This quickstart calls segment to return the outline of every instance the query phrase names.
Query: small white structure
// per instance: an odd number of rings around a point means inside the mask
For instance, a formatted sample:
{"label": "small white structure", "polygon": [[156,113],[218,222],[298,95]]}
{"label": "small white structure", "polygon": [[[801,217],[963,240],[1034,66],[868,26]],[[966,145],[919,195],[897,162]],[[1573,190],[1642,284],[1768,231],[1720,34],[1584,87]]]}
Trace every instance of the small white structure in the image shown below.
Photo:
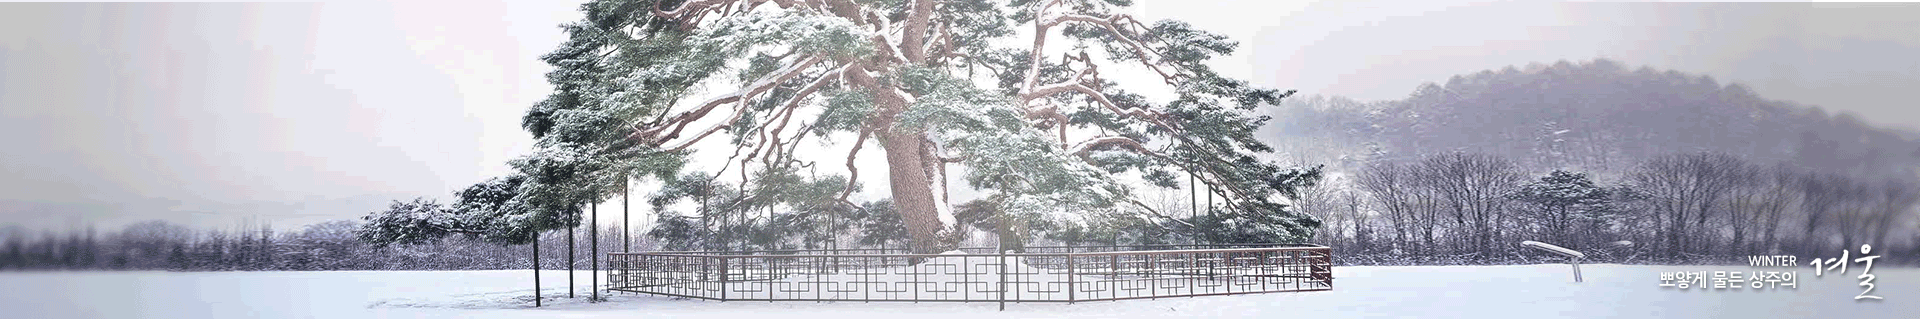
{"label": "small white structure", "polygon": [[1584,253],[1570,249],[1554,245],[1533,241],[1522,241],[1521,245],[1527,247],[1541,250],[1564,256],[1569,258],[1569,262],[1572,267],[1574,278],[1576,282],[1583,282],[1579,267],[1580,261],[1585,257]]}

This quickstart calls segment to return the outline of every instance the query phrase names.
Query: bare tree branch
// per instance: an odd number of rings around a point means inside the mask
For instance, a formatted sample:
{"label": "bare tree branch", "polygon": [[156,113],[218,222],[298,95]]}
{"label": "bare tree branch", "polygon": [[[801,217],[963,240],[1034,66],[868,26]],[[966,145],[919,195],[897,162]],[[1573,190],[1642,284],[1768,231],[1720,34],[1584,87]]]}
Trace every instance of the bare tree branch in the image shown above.
{"label": "bare tree branch", "polygon": [[854,163],[855,158],[869,136],[874,131],[869,127],[863,127],[847,157],[845,166],[848,170],[849,174],[848,180],[842,192],[836,200],[850,204],[847,199],[857,184],[858,170]]}

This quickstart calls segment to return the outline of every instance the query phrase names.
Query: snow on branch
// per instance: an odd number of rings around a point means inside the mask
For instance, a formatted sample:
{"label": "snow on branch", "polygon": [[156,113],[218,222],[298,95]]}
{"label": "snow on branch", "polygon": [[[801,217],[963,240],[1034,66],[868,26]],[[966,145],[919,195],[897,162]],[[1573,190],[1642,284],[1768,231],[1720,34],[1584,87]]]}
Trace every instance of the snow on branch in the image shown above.
{"label": "snow on branch", "polygon": [[1158,62],[1162,55],[1148,47],[1138,39],[1139,32],[1132,32],[1131,27],[1146,28],[1129,15],[1121,14],[1114,14],[1103,18],[1097,16],[1081,14],[1064,14],[1040,23],[1042,30],[1057,24],[1067,22],[1078,22],[1091,24],[1103,28],[1134,51],[1142,64],[1160,75],[1165,83],[1169,85],[1177,85],[1177,81],[1185,77],[1176,70],[1167,70],[1175,67]]}
{"label": "snow on branch", "polygon": [[[760,135],[760,139],[756,141],[752,152],[748,154],[748,159],[760,157],[763,163],[772,164],[772,160],[777,155],[785,157],[791,157],[791,148],[784,149],[780,142],[780,135],[791,120],[801,103],[811,96],[814,92],[839,78],[847,69],[847,65],[842,65],[820,76],[799,90],[789,99],[781,103],[781,107],[773,110],[767,121],[763,121],[755,130]],[[796,131],[794,139],[797,140],[804,136],[805,129]],[[761,153],[766,147],[773,147],[765,155]],[[768,130],[769,126],[776,122],[780,124]]]}
{"label": "snow on branch", "polygon": [[[735,111],[727,120],[715,124],[694,137],[666,148],[668,152],[681,151],[722,128],[730,125],[751,108],[745,106],[744,100],[750,99],[797,75],[806,68],[823,60],[821,56],[811,55],[799,62],[778,70],[756,81],[741,90],[708,100],[695,109],[681,114],[651,129],[636,131],[630,138],[657,145],[678,137],[680,132],[687,124],[704,117],[721,104],[736,102],[740,102]],[[655,138],[656,134],[670,126],[674,129],[662,137]]]}

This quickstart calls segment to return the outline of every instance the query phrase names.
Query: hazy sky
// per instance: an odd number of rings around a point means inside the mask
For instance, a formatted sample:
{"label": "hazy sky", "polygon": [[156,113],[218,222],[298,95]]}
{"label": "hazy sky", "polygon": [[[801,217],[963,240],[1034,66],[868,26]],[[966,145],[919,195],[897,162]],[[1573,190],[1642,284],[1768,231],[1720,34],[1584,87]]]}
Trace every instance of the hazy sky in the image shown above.
{"label": "hazy sky", "polygon": [[[325,220],[359,217],[391,200],[423,196],[444,197],[452,190],[507,171],[504,163],[532,144],[518,125],[522,111],[549,91],[542,75],[548,68],[536,59],[565,37],[556,26],[580,16],[568,1],[482,1],[163,4],[0,4],[0,151],[0,222],[55,229],[91,223],[107,227],[154,218],[204,227],[230,226],[251,219],[289,227]],[[1444,82],[1448,76],[1514,65],[1607,57],[1628,64],[1712,75],[1723,83],[1748,83],[1764,96],[1859,113],[1874,123],[1920,129],[1920,107],[1909,94],[1920,85],[1920,5],[1744,4],[1517,4],[1450,5],[1427,1],[1256,2],[1252,1],[1144,1],[1136,12],[1147,20],[1177,18],[1242,41],[1242,53],[1214,63],[1224,72],[1268,86],[1371,100],[1401,98],[1421,82]]]}

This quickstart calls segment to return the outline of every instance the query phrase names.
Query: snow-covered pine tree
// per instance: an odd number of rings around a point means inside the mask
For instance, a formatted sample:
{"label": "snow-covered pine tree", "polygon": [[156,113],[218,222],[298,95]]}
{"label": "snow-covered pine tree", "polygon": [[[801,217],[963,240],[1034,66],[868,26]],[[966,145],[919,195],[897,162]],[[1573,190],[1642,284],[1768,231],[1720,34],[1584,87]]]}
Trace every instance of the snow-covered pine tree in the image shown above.
{"label": "snow-covered pine tree", "polygon": [[[676,179],[698,150],[732,154],[713,176],[737,176],[744,201],[790,209],[828,204],[862,210],[850,200],[862,172],[852,160],[877,147],[886,160],[891,207],[904,223],[912,251],[930,253],[951,245],[957,230],[947,175],[958,174],[1002,213],[1084,223],[1084,212],[1122,213],[1184,232],[1216,232],[1156,211],[1128,196],[1135,186],[1175,188],[1189,174],[1225,203],[1214,223],[1245,234],[1218,238],[1295,241],[1308,237],[1319,221],[1289,211],[1282,198],[1319,178],[1319,168],[1285,167],[1255,156],[1272,150],[1252,135],[1268,119],[1253,112],[1293,93],[1259,88],[1217,74],[1203,62],[1231,52],[1237,43],[1172,20],[1145,24],[1123,13],[1131,1],[1046,0],[1042,1],[820,0],[595,0],[581,6],[586,19],[563,26],[570,39],[543,58],[556,69],[547,75],[556,90],[526,113],[522,125],[537,138],[535,151],[511,163],[524,177],[499,209],[449,210],[478,216],[459,218],[497,238],[525,238],[530,232],[578,222],[559,213],[613,194],[631,178]],[[756,191],[788,188],[778,182],[798,185],[837,184],[839,191],[820,196],[766,196]],[[1158,101],[1130,91],[1105,73],[1131,69],[1147,79],[1126,86],[1168,92]],[[824,161],[813,158],[825,145],[847,150]],[[714,136],[725,136],[730,149],[700,149]]]}
{"label": "snow-covered pine tree", "polygon": [[[956,228],[945,180],[950,167],[958,168],[970,187],[997,196],[1001,211],[1016,214],[1125,210],[1158,215],[1128,197],[1130,186],[1116,177],[1133,172],[1156,187],[1175,187],[1176,173],[1193,173],[1236,212],[1257,217],[1276,238],[1305,238],[1317,222],[1286,211],[1276,200],[1318,176],[1316,170],[1287,168],[1253,157],[1270,149],[1251,136],[1266,118],[1250,116],[1252,107],[1273,104],[1288,93],[1251,87],[1242,81],[1221,77],[1202,62],[1233,50],[1235,43],[1177,22],[1142,23],[1121,12],[1128,1],[698,1],[606,0],[584,4],[586,20],[564,26],[571,39],[545,58],[558,69],[548,76],[557,91],[529,111],[524,124],[539,140],[535,154],[514,164],[549,192],[523,192],[521,202],[592,200],[640,172],[672,178],[702,140],[726,132],[733,156],[725,164],[743,176],[794,171],[815,162],[794,156],[811,135],[820,143],[851,143],[850,160],[871,140],[887,158],[891,201],[906,226],[914,251],[929,252],[947,244],[938,240]],[[1101,67],[1146,69],[1160,81],[1141,85],[1171,91],[1171,101],[1154,102],[1102,76]],[[859,170],[848,160],[847,175],[790,179],[798,184],[833,178],[844,185],[834,200],[848,206]],[[1020,28],[1033,29],[1031,44],[1021,43]],[[708,97],[704,90],[732,91]]]}
{"label": "snow-covered pine tree", "polygon": [[1600,220],[1613,213],[1610,201],[1614,196],[1608,188],[1596,185],[1585,174],[1560,170],[1555,170],[1547,175],[1523,185],[1507,197],[1532,206],[1527,211],[1535,221],[1545,226],[1548,236],[1545,240],[1580,249],[1588,238],[1579,238],[1573,230],[1583,222],[1591,223]]}

